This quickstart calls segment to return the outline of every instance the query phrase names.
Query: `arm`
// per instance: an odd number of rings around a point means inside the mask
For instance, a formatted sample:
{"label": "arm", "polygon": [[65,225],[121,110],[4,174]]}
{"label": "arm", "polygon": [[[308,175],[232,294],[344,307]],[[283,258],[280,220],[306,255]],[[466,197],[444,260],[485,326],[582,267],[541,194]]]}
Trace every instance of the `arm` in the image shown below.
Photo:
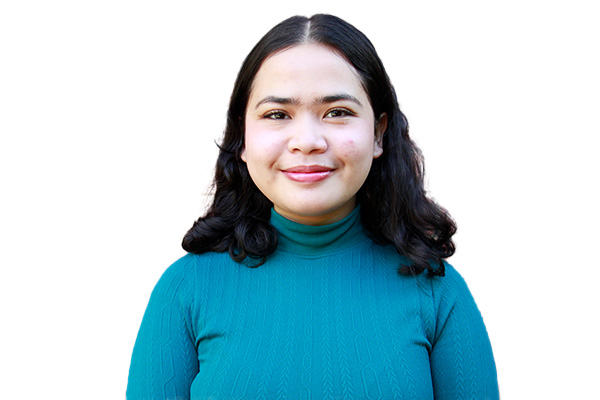
{"label": "arm", "polygon": [[198,361],[190,314],[193,306],[194,273],[189,258],[184,257],[171,266],[162,276],[153,291],[141,324],[134,348],[129,373],[127,392],[127,399],[189,399],[191,383],[198,372]]}
{"label": "arm", "polygon": [[435,336],[430,356],[431,369],[435,396],[435,400],[454,400],[458,399],[497,400],[499,396],[495,364],[489,339],[482,317],[466,284],[462,278],[451,266],[446,265],[446,276],[433,283],[433,299],[436,312]]}

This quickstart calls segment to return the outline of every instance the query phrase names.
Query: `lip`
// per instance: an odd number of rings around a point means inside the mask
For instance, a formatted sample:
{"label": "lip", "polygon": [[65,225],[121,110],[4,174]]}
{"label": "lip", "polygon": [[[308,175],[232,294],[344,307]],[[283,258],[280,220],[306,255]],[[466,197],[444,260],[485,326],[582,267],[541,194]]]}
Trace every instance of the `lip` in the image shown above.
{"label": "lip", "polygon": [[325,166],[317,165],[299,165],[301,166],[296,166],[282,170],[283,173],[290,179],[297,182],[311,183],[316,182],[322,181],[328,177],[333,173],[334,169]]}

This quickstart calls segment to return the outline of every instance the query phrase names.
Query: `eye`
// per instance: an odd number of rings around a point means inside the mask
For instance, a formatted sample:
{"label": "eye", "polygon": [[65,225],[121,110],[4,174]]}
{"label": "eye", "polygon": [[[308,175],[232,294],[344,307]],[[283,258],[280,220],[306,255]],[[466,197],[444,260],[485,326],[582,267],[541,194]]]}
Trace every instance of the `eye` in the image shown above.
{"label": "eye", "polygon": [[290,117],[284,111],[278,110],[274,110],[266,113],[263,116],[264,119],[272,119],[276,120],[283,119],[289,119]]}
{"label": "eye", "polygon": [[345,108],[335,108],[333,109],[328,111],[325,115],[326,118],[344,117],[357,115],[355,113]]}

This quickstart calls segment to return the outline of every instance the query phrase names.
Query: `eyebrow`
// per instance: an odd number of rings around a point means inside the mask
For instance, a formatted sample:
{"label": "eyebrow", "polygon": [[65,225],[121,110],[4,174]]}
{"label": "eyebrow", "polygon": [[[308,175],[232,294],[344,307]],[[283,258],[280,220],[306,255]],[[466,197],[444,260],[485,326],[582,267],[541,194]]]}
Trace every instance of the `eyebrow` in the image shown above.
{"label": "eyebrow", "polygon": [[[361,102],[355,97],[349,94],[343,93],[338,94],[329,95],[316,98],[312,103],[316,105],[333,103],[339,101],[344,100],[353,102],[362,107]],[[256,104],[256,108],[266,103],[275,103],[285,105],[289,104],[296,105],[300,105],[301,103],[299,99],[295,98],[290,98],[274,96],[267,96]]]}

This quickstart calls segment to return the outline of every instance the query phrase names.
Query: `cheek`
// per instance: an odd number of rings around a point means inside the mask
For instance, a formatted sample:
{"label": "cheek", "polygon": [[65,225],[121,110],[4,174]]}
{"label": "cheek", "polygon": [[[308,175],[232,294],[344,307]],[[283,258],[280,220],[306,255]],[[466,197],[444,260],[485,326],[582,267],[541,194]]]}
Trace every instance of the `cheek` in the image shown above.
{"label": "cheek", "polygon": [[256,159],[260,154],[259,149],[266,146],[265,139],[264,140],[265,135],[261,135],[260,132],[255,125],[251,122],[247,122],[245,128],[245,135],[244,139],[245,143],[244,150],[246,158],[250,160]]}
{"label": "cheek", "polygon": [[245,136],[244,159],[248,164],[258,164],[273,163],[281,151],[282,144],[278,138],[281,135],[276,135],[275,133],[261,130],[253,129],[253,125],[248,123]]}
{"label": "cheek", "polygon": [[259,137],[255,137],[247,136],[244,151],[245,152],[246,162],[264,162],[268,160],[276,155],[276,148],[277,144],[267,139]]}
{"label": "cheek", "polygon": [[338,150],[339,157],[345,160],[345,164],[350,164],[359,167],[371,164],[373,157],[373,143],[363,140],[348,139],[339,145]]}

